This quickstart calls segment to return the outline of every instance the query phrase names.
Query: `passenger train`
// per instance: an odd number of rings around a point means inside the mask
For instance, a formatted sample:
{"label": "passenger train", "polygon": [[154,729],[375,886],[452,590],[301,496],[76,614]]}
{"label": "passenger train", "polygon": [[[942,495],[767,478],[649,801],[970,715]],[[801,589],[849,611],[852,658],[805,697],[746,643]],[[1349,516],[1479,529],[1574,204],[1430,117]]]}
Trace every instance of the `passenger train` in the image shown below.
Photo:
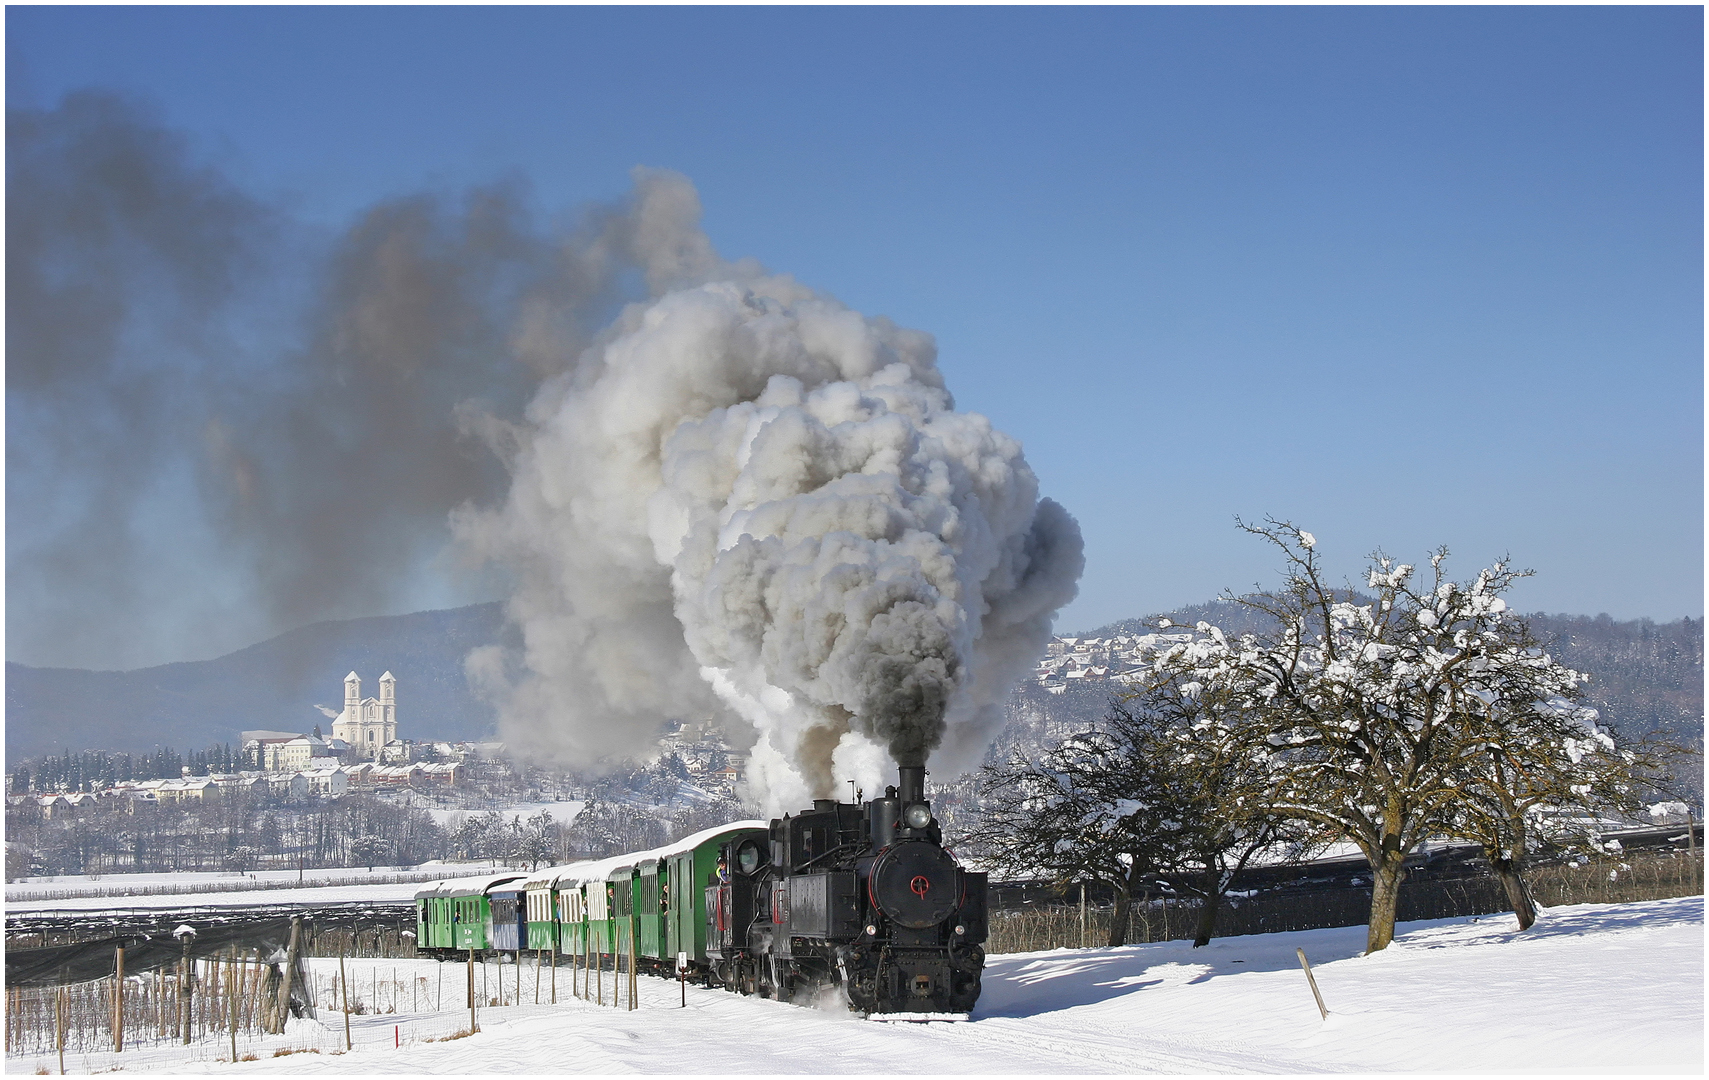
{"label": "passenger train", "polygon": [[882,797],[854,804],[820,799],[809,810],[770,821],[748,820],[712,828],[656,849],[536,871],[438,882],[416,893],[418,951],[442,959],[537,950],[575,958],[635,957],[637,972],[684,976],[741,993],[800,1001],[828,987],[838,989],[853,1011],[878,1019],[966,1018],[979,996],[986,934],[986,875],[966,871],[943,846],[941,830],[924,795],[924,767],[905,765]]}

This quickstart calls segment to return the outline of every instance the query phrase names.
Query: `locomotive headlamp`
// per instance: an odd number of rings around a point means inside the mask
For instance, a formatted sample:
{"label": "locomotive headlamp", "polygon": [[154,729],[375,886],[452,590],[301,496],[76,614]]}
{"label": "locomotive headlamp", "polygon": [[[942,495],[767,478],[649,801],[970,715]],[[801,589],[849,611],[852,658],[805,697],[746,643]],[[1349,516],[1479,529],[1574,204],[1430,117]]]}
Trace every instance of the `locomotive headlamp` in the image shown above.
{"label": "locomotive headlamp", "polygon": [[963,935],[966,933],[966,929],[964,925],[958,925],[954,929],[954,933],[958,935]]}
{"label": "locomotive headlamp", "polygon": [[865,929],[867,936],[876,936],[877,932],[876,925],[868,924]]}
{"label": "locomotive headlamp", "polygon": [[909,806],[904,813],[904,822],[911,829],[924,829],[931,823],[931,812],[929,806],[923,803],[917,803]]}

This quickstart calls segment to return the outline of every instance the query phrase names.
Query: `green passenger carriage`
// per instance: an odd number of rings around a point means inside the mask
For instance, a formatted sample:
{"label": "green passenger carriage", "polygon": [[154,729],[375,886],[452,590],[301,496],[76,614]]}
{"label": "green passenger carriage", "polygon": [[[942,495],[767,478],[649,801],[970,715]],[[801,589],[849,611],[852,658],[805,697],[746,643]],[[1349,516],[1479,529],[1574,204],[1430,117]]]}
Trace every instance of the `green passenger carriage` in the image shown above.
{"label": "green passenger carriage", "polygon": [[641,970],[674,971],[677,956],[685,952],[694,971],[705,969],[707,936],[705,886],[715,877],[719,851],[724,843],[752,833],[764,840],[766,822],[744,821],[708,829],[654,850],[542,869],[530,874],[517,873],[437,882],[416,893],[418,948],[427,955],[453,959],[473,949],[477,953],[495,951],[489,893],[506,882],[524,895],[523,949],[553,951],[564,956],[628,954],[632,938]]}
{"label": "green passenger carriage", "polygon": [[447,956],[472,950],[478,953],[489,951],[492,942],[491,909],[488,893],[495,887],[521,878],[523,874],[513,872],[488,876],[437,881],[415,894],[418,950],[430,956]]}

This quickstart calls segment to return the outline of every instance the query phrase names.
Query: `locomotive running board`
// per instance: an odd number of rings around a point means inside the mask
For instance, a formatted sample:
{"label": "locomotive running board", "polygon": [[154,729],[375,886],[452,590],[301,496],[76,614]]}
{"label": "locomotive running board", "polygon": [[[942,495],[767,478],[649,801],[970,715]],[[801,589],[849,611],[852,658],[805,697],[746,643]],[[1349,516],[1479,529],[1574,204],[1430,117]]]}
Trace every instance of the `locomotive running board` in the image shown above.
{"label": "locomotive running board", "polygon": [[970,1019],[970,1013],[962,1012],[898,1012],[894,1013],[868,1013],[864,1018],[870,1021],[903,1022],[965,1021]]}

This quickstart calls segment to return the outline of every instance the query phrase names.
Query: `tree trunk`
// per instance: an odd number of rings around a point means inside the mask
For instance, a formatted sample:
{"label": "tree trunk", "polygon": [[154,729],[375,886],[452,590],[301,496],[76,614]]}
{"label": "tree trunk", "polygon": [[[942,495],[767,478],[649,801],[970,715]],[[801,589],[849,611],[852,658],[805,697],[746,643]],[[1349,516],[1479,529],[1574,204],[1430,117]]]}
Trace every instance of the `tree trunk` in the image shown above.
{"label": "tree trunk", "polygon": [[1219,868],[1213,864],[1205,873],[1201,890],[1202,901],[1193,944],[1194,949],[1208,944],[1214,932],[1221,896],[1221,874]]}
{"label": "tree trunk", "polygon": [[1507,901],[1517,917],[1519,930],[1523,932],[1535,924],[1536,906],[1522,877],[1520,860],[1494,854],[1489,857],[1490,864],[1502,885]]}
{"label": "tree trunk", "polygon": [[1136,864],[1123,881],[1113,882],[1115,896],[1108,942],[1112,948],[1126,945],[1131,911],[1132,893],[1140,877]]}
{"label": "tree trunk", "polygon": [[1368,929],[1367,954],[1379,951],[1387,946],[1393,939],[1398,897],[1405,856],[1398,848],[1391,850],[1385,847],[1378,859],[1371,861],[1373,880],[1373,894]]}

